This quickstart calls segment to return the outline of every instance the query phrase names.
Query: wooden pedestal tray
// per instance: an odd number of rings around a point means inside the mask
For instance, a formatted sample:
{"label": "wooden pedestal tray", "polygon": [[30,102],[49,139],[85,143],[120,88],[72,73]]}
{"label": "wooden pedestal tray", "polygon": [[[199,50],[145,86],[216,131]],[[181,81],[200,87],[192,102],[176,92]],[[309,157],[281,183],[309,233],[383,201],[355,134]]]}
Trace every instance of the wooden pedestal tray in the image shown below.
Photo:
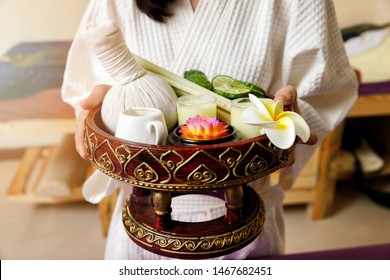
{"label": "wooden pedestal tray", "polygon": [[[216,144],[193,146],[161,146],[138,143],[121,140],[106,132],[103,127],[99,110],[90,112],[86,120],[85,143],[89,159],[100,171],[113,178],[134,186],[133,194],[129,196],[123,207],[123,221],[126,232],[135,243],[147,250],[169,257],[192,259],[210,258],[233,252],[247,245],[256,238],[261,231],[265,220],[265,211],[261,199],[248,183],[271,173],[292,162],[294,158],[294,146],[286,150],[282,150],[274,146],[265,135],[245,140]],[[226,214],[219,218],[205,222],[191,223],[171,220],[171,196],[191,193],[217,196],[225,200]]]}

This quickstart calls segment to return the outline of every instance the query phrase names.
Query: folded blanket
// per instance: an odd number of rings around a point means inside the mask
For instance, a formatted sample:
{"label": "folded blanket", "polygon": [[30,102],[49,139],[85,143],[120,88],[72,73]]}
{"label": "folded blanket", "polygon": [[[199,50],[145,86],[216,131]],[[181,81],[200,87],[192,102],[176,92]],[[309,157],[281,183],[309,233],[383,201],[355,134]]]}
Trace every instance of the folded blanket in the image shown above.
{"label": "folded blanket", "polygon": [[0,100],[7,100],[21,98],[29,96],[43,90],[51,88],[60,88],[62,84],[64,71],[68,52],[71,42],[69,41],[61,42],[32,42],[20,43],[15,46],[5,54],[0,57]]}
{"label": "folded blanket", "polygon": [[348,57],[353,68],[357,69],[361,74],[361,83],[370,83],[379,82],[390,81],[390,32],[386,32],[388,33],[381,44],[377,47],[371,49],[360,54]]}

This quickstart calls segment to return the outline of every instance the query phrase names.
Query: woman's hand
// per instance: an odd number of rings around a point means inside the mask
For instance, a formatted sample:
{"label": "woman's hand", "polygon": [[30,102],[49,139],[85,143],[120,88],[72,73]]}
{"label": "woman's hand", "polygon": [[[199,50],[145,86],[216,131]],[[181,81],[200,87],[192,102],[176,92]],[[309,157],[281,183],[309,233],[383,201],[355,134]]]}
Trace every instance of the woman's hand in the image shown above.
{"label": "woman's hand", "polygon": [[[291,109],[295,112],[299,114],[300,114],[300,111],[298,106],[297,97],[297,91],[295,87],[291,85],[287,85],[277,91],[274,97],[274,100],[282,100],[284,105],[287,106],[291,106]],[[312,145],[313,145],[317,143],[318,138],[316,134],[312,131],[310,133],[310,137],[308,141],[303,144]],[[298,143],[302,143],[302,142],[299,138]]]}
{"label": "woman's hand", "polygon": [[87,154],[84,145],[85,120],[90,110],[98,108],[102,105],[104,98],[111,86],[103,84],[96,86],[88,97],[80,102],[80,107],[81,105],[82,110],[79,115],[78,122],[75,134],[75,143],[76,149],[79,154],[83,159],[87,159]]}

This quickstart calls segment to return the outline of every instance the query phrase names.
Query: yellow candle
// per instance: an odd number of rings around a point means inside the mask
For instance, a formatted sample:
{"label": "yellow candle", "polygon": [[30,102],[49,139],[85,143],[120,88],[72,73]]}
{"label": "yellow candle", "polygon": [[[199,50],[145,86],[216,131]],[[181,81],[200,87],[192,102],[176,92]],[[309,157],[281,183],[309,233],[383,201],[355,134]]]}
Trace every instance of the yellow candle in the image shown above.
{"label": "yellow candle", "polygon": [[204,116],[216,117],[217,113],[217,109],[215,97],[208,95],[205,94],[201,95],[192,95],[182,96],[178,98],[177,106],[178,118],[178,125],[184,125],[187,119],[194,117],[197,115]]}
{"label": "yellow candle", "polygon": [[242,122],[241,119],[241,115],[244,110],[245,109],[249,106],[255,106],[250,102],[249,98],[239,98],[241,99],[236,99],[232,101],[231,106],[231,124],[239,134],[238,136],[242,139],[246,139],[254,137],[261,135],[260,134],[261,127],[259,126],[250,125]]}

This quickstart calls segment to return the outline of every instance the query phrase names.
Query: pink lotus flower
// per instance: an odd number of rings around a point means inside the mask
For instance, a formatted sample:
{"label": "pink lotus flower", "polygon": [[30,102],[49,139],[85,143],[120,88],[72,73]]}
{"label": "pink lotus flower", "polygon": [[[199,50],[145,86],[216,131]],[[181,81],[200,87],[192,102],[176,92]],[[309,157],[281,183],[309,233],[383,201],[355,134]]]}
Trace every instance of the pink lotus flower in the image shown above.
{"label": "pink lotus flower", "polygon": [[195,140],[212,140],[224,137],[228,135],[228,125],[221,122],[217,119],[209,116],[205,116],[201,117],[200,115],[196,115],[196,116],[192,118],[188,118],[186,121],[186,125],[180,126],[179,133],[181,133],[181,137],[186,139]]}

